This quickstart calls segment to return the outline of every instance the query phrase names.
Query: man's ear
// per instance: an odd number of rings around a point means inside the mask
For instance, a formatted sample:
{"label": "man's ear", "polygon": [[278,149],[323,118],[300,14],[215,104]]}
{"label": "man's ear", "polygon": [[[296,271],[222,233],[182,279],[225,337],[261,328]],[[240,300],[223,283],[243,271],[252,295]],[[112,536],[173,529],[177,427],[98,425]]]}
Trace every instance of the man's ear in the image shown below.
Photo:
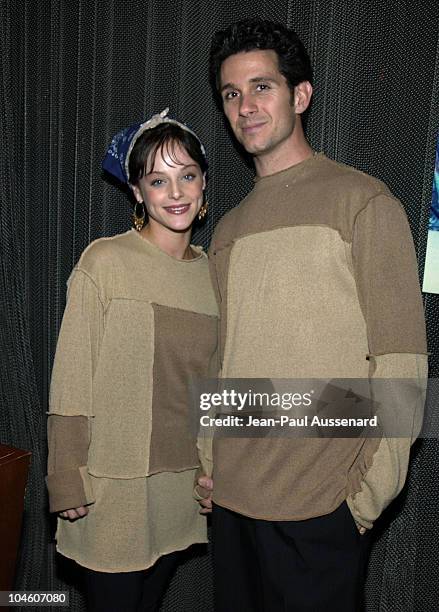
{"label": "man's ear", "polygon": [[312,84],[308,81],[304,81],[296,85],[294,89],[294,106],[296,114],[302,114],[308,107],[310,103],[313,91]]}

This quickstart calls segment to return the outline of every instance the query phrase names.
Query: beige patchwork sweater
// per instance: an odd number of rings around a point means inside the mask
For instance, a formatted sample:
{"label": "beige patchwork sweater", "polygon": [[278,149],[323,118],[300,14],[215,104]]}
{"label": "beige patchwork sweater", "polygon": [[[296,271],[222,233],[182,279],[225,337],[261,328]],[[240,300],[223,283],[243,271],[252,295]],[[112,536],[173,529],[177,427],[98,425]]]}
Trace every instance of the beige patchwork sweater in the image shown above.
{"label": "beige patchwork sweater", "polygon": [[[273,175],[257,179],[252,192],[218,224],[210,249],[211,274],[220,310],[220,345],[221,375],[226,378],[414,378],[422,390],[425,386],[427,361],[424,319],[413,243],[404,210],[382,182],[318,154],[297,165]],[[403,487],[406,476],[410,445],[419,430],[423,404],[413,406],[413,395],[402,391],[389,408],[413,421],[413,435],[406,438],[358,439],[272,438],[268,439],[218,438],[213,443],[214,502],[250,517],[275,520],[301,520],[332,512],[345,498],[356,521],[367,529]]]}
{"label": "beige patchwork sweater", "polygon": [[210,281],[206,255],[196,246],[196,257],[191,260],[177,260],[145,240],[133,230],[120,235],[95,241],[83,253],[69,280],[67,304],[60,332],[52,376],[48,422],[49,452],[47,484],[52,512],[89,504],[89,515],[74,522],[58,519],[57,546],[59,552],[84,566],[98,571],[115,572],[141,570],[149,567],[162,555],[206,540],[206,525],[192,496],[195,472],[199,464],[195,439],[189,428],[188,382],[191,376],[207,376],[215,358],[217,330],[217,308]]}

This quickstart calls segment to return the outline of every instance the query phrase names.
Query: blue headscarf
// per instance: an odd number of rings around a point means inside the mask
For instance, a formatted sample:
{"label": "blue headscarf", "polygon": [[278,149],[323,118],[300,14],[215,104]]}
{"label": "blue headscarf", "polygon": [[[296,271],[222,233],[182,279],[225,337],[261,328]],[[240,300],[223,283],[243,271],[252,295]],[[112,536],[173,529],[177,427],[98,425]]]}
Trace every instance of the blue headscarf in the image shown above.
{"label": "blue headscarf", "polygon": [[206,156],[205,148],[195,133],[185,125],[167,116],[169,109],[165,108],[161,113],[153,115],[150,119],[142,123],[137,123],[126,128],[117,133],[113,138],[102,163],[102,169],[111,174],[123,183],[129,183],[129,158],[135,143],[144,131],[151,129],[163,123],[168,123],[177,125],[194,136],[200,144],[203,155]]}

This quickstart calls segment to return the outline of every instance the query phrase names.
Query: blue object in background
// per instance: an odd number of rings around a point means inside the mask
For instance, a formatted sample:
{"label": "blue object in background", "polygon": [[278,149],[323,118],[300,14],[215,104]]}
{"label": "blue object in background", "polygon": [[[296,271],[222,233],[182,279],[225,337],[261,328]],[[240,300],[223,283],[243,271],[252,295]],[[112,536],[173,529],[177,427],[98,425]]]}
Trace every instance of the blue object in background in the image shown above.
{"label": "blue object in background", "polygon": [[439,134],[436,145],[436,153],[435,166],[433,180],[432,200],[431,205],[430,217],[429,226],[429,230],[439,231],[439,195],[438,197],[439,189]]}
{"label": "blue object in background", "polygon": [[425,293],[432,293],[439,294],[439,133],[436,144],[436,152],[433,182],[432,196],[430,214],[426,254],[424,270],[423,286],[422,289]]}

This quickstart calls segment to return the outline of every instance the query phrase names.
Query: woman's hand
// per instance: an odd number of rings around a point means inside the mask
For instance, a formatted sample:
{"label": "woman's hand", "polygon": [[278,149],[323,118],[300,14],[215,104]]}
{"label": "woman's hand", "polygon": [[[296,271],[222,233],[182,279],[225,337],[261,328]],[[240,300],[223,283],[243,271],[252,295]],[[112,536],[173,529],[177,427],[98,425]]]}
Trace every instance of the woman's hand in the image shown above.
{"label": "woman's hand", "polygon": [[59,516],[62,518],[72,521],[76,520],[85,516],[88,514],[88,508],[84,506],[79,506],[81,507],[65,510],[66,511],[59,512]]}
{"label": "woman's hand", "polygon": [[213,480],[207,476],[203,476],[198,479],[198,491],[200,495],[199,503],[202,507],[200,511],[201,514],[207,514],[212,512],[212,502]]}

